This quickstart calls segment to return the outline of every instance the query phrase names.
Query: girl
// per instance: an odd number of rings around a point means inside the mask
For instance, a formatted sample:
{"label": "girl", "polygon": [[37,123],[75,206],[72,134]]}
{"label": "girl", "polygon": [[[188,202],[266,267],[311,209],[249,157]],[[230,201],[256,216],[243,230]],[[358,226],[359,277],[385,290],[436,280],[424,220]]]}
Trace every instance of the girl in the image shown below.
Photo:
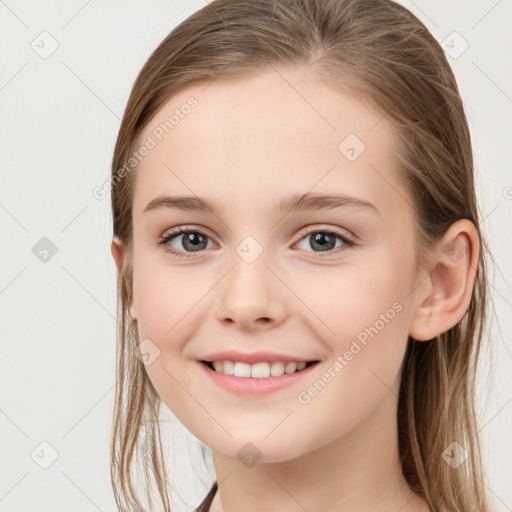
{"label": "girl", "polygon": [[[456,82],[440,45],[421,22],[406,9],[389,0],[214,0],[177,26],[147,60],[133,87],[119,131],[112,165],[113,255],[118,268],[118,378],[112,442],[112,484],[121,511],[155,509],[154,485],[164,511],[171,510],[158,418],[162,401],[193,435],[212,450],[216,479],[197,511],[290,511],[487,511],[474,405],[474,387],[486,309],[486,245],[481,233],[474,187],[470,134]],[[137,467],[143,467],[145,497],[136,491]]]}

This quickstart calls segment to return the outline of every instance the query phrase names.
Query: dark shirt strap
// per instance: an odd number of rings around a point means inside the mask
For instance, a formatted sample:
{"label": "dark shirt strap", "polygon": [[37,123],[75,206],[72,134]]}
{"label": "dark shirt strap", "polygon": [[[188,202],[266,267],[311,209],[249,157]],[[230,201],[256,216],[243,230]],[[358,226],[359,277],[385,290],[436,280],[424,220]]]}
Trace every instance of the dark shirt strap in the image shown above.
{"label": "dark shirt strap", "polygon": [[212,486],[212,487],[207,495],[201,503],[196,509],[195,512],[209,512],[211,504],[215,496],[218,486],[217,481],[215,480]]}

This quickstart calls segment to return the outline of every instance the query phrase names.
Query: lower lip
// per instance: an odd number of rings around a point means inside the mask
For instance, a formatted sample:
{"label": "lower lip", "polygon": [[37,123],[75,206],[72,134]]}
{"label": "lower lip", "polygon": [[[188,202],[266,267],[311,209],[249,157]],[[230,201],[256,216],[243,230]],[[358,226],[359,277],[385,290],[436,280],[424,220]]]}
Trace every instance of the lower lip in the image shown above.
{"label": "lower lip", "polygon": [[262,378],[242,377],[238,377],[214,371],[202,362],[198,361],[199,365],[206,374],[214,383],[227,390],[235,393],[247,395],[262,395],[270,393],[293,385],[309,374],[320,364],[316,363],[300,371],[289,374],[284,374],[281,376]]}

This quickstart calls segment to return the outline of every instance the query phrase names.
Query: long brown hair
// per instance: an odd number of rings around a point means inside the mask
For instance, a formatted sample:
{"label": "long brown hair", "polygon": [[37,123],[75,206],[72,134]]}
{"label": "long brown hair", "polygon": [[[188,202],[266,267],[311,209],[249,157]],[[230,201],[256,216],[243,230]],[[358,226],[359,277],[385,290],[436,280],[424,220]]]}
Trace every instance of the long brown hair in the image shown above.
{"label": "long brown hair", "polygon": [[[168,486],[158,420],[161,401],[146,373],[143,363],[136,357],[137,331],[129,316],[132,278],[132,207],[136,168],[130,172],[125,169],[144,127],[173,95],[190,85],[225,77],[245,77],[273,66],[308,66],[330,85],[350,88],[396,125],[400,170],[414,197],[418,263],[430,251],[452,223],[460,219],[470,219],[479,235],[480,257],[470,303],[461,322],[431,341],[420,343],[410,338],[403,364],[397,416],[400,454],[403,472],[412,490],[427,501],[433,510],[487,512],[488,504],[484,485],[475,406],[475,383],[487,306],[488,289],[486,267],[489,254],[481,230],[474,185],[472,149],[468,125],[456,80],[439,43],[410,11],[389,0],[215,0],[183,21],[163,40],[144,65],[133,86],[120,127],[112,163],[112,191],[113,233],[123,244],[123,264],[118,276],[118,308],[117,383],[111,447],[111,477],[116,501],[121,511],[144,510],[136,489],[136,478],[142,475],[151,510],[153,488],[157,490],[165,511],[169,511]],[[443,452],[455,441],[469,454],[465,463],[454,469],[443,458]],[[144,435],[139,434],[144,421]]]}

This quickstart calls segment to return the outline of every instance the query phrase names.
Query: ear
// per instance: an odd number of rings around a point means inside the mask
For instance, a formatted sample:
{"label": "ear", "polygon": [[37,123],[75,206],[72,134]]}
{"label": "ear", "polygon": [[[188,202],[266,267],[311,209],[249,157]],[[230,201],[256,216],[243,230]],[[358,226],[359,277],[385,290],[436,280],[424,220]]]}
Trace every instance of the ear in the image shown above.
{"label": "ear", "polygon": [[[114,237],[111,243],[111,251],[112,255],[117,267],[119,273],[122,269],[122,260],[123,256],[122,251],[122,242],[118,237]],[[130,306],[130,314],[132,319],[136,319],[136,314],[135,309],[132,302]]]}
{"label": "ear", "polygon": [[120,273],[122,266],[122,244],[121,240],[117,237],[114,237],[111,243],[111,253],[116,264],[118,270]]}
{"label": "ear", "polygon": [[427,341],[448,330],[458,323],[463,317],[470,302],[480,254],[479,239],[476,229],[473,223],[466,219],[461,219],[450,226],[447,232],[439,242],[436,248],[434,260],[427,278],[423,280],[417,295],[419,304],[416,308],[412,318],[409,333],[412,338],[418,341]]}

